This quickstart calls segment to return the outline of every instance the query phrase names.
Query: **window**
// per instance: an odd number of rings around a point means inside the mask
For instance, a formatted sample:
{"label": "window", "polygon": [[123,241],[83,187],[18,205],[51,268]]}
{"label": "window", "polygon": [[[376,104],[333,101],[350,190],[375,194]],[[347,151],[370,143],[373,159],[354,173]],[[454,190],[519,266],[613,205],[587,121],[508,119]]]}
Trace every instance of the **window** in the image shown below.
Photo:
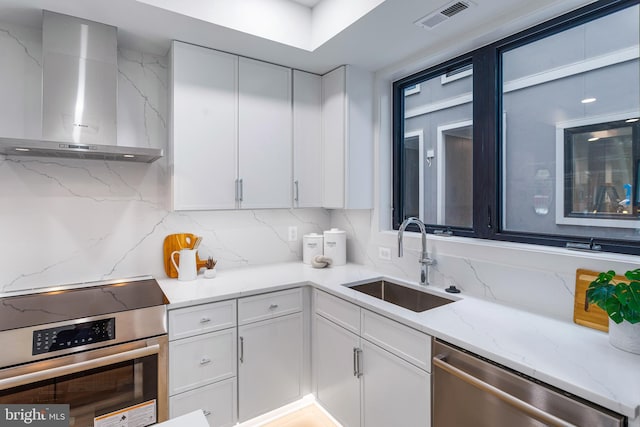
{"label": "window", "polygon": [[557,210],[556,224],[567,224],[590,225],[596,227],[605,227],[627,228],[631,227],[629,221],[638,220],[638,200],[634,190],[638,182],[639,141],[638,124],[633,125],[635,118],[617,121],[562,129],[564,151],[560,153],[564,179],[563,188],[559,189],[558,206],[565,208]]}
{"label": "window", "polygon": [[[640,254],[640,20],[639,0],[609,0],[598,2],[394,83],[394,229],[408,216],[421,216],[430,232],[444,229],[463,236],[559,246],[594,248],[623,253]],[[406,90],[418,85],[422,90],[406,97]],[[412,143],[413,131],[423,135]],[[418,149],[408,150],[410,144],[418,145]]]}
{"label": "window", "polygon": [[[402,206],[404,217],[417,216],[426,223],[446,227],[472,228],[473,152],[472,118],[473,102],[472,92],[471,63],[451,64],[441,70],[417,77],[407,88],[419,86],[420,92],[402,100],[404,115],[402,119],[402,149],[398,151],[398,160],[401,164],[398,170],[402,187],[398,196],[402,197]],[[457,79],[446,81],[445,76],[459,75],[460,68],[467,72]],[[404,88],[405,96],[408,89]]]}

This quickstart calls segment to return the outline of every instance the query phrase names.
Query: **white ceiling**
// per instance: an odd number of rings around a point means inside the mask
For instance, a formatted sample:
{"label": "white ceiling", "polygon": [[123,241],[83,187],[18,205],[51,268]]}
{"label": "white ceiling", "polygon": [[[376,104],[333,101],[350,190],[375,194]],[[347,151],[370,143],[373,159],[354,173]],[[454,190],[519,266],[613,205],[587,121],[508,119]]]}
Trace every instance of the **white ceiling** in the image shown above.
{"label": "white ceiling", "polygon": [[[137,49],[156,54],[166,54],[172,39],[188,42],[317,73],[324,73],[342,64],[351,64],[373,71],[391,67],[419,58],[433,58],[460,53],[498,39],[516,31],[593,1],[589,0],[474,0],[476,6],[461,13],[430,30],[418,27],[413,22],[448,3],[447,0],[269,0],[274,3],[282,2],[285,13],[265,17],[265,11],[247,8],[242,17],[249,22],[267,21],[269,31],[278,30],[282,40],[271,40],[266,36],[251,35],[246,28],[234,29],[221,22],[213,23],[197,18],[206,13],[192,10],[190,16],[146,3],[142,1],[170,4],[194,4],[201,0],[0,0],[0,21],[20,23],[35,26],[41,26],[41,10],[46,9],[108,24],[118,27],[119,44],[123,47]],[[350,8],[362,12],[373,5],[373,9],[354,19],[348,12]],[[292,3],[319,3],[312,10]],[[309,39],[298,41],[290,36],[297,31],[303,40],[307,31]],[[324,11],[323,20],[314,19],[313,13]],[[266,0],[241,0],[249,3],[259,4]],[[291,22],[291,16],[301,16],[302,21]],[[327,40],[315,45],[311,39],[322,40],[323,36]],[[311,14],[307,22],[305,12],[298,9],[305,9]],[[312,35],[313,31],[326,33],[320,36]],[[218,2],[236,2],[240,0],[218,0]],[[323,24],[312,28],[314,22]]]}

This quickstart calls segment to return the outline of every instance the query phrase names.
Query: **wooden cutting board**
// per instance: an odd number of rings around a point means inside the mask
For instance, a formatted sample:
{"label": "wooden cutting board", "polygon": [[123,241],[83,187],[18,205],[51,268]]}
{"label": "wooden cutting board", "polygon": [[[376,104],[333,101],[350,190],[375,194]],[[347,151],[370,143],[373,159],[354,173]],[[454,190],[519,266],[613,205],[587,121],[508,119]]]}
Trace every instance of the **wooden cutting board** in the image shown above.
{"label": "wooden cutting board", "polygon": [[[574,314],[573,318],[575,323],[606,332],[608,332],[608,316],[606,312],[594,304],[588,304],[586,300],[586,291],[588,287],[598,276],[599,272],[583,269],[577,269],[576,274],[575,296],[574,303]],[[627,278],[617,275],[614,279],[623,281]]]}
{"label": "wooden cutting board", "polygon": [[[190,233],[169,234],[164,240],[163,247],[163,258],[165,271],[168,277],[173,278],[178,278],[178,273],[171,261],[171,255],[173,251],[178,251],[184,248],[192,248],[198,236]],[[201,268],[206,266],[206,260],[201,260],[196,252],[196,266],[198,270]],[[177,254],[175,258],[177,264],[179,265],[179,254]]]}

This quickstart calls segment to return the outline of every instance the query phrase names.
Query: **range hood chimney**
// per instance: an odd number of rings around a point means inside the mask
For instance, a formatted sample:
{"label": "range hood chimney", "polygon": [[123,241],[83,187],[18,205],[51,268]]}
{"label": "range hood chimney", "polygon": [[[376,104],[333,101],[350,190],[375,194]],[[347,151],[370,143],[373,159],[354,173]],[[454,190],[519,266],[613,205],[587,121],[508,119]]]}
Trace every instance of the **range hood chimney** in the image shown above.
{"label": "range hood chimney", "polygon": [[8,155],[22,155],[145,162],[150,163],[163,156],[163,149],[117,146],[117,81],[118,77],[117,58],[117,28],[107,25],[44,10],[43,15],[43,91],[42,114],[42,140],[30,140],[10,138],[0,138],[0,153]]}

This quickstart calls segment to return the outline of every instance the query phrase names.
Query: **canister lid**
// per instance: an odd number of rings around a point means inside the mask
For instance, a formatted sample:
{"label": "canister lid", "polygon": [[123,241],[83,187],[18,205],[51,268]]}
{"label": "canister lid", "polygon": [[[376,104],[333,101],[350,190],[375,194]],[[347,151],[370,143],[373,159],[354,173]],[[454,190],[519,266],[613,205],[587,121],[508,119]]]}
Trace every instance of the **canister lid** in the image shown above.
{"label": "canister lid", "polygon": [[337,228],[332,228],[329,230],[324,231],[324,234],[346,234],[346,232],[345,230],[341,230]]}

